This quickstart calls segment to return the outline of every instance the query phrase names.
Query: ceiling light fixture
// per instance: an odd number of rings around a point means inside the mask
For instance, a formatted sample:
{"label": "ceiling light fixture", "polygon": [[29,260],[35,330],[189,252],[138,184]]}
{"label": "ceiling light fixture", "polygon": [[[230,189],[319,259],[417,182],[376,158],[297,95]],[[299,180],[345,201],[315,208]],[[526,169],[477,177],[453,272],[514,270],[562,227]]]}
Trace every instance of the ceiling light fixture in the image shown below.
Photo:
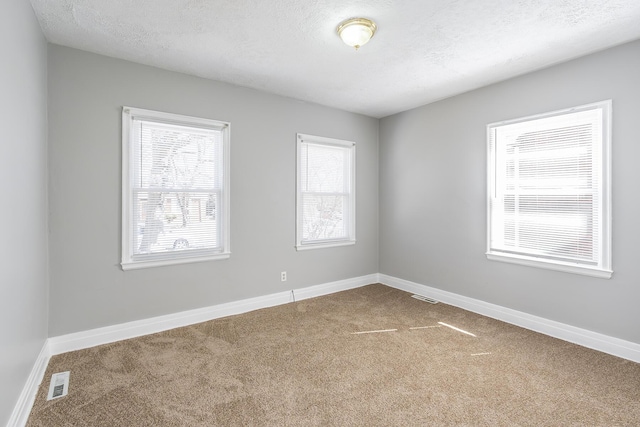
{"label": "ceiling light fixture", "polygon": [[351,18],[344,21],[337,27],[337,32],[344,43],[355,48],[356,50],[368,42],[374,35],[377,29],[376,24],[371,20],[364,18]]}

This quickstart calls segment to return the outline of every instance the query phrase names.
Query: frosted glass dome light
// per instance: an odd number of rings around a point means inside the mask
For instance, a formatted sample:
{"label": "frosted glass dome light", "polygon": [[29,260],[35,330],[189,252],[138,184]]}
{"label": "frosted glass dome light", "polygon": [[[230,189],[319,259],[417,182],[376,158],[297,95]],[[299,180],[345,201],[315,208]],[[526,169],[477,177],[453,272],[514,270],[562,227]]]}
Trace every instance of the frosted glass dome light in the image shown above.
{"label": "frosted glass dome light", "polygon": [[367,43],[374,35],[377,29],[376,24],[371,20],[364,18],[351,18],[341,23],[337,28],[337,32],[344,43],[357,49]]}

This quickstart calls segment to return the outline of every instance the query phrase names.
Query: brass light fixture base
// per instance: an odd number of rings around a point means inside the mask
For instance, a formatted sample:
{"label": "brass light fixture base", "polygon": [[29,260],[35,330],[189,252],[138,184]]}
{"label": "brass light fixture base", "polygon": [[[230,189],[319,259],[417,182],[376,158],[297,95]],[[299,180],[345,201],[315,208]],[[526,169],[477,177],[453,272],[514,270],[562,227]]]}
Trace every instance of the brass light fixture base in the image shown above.
{"label": "brass light fixture base", "polygon": [[364,18],[351,18],[340,23],[336,30],[341,39],[348,45],[353,47],[357,50],[363,45],[367,43],[374,35],[377,29],[377,25],[371,20]]}

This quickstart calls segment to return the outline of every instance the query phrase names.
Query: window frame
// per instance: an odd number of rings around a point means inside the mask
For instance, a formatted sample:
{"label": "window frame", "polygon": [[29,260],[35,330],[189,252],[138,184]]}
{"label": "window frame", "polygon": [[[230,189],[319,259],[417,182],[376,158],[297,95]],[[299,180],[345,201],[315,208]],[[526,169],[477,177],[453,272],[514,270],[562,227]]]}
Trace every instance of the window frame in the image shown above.
{"label": "window frame", "polygon": [[[589,276],[609,279],[612,275],[612,247],[611,158],[612,124],[612,100],[607,100],[510,120],[487,124],[487,248],[486,253],[487,259]],[[601,235],[597,265],[592,265],[520,254],[505,252],[493,249],[491,244],[492,234],[492,199],[495,195],[496,183],[496,165],[495,154],[492,150],[491,142],[495,131],[498,127],[559,116],[593,109],[600,109],[602,116],[601,154],[600,165],[601,180],[599,188],[600,205],[599,227]]]}
{"label": "window frame", "polygon": [[[356,143],[352,141],[342,140],[333,138],[297,133],[296,195],[296,244],[295,246],[297,250],[305,250],[352,245],[356,244]],[[303,208],[302,173],[302,143],[308,143],[348,149],[350,158],[349,169],[350,174],[349,178],[348,209],[347,222],[348,220],[347,228],[348,236],[343,238],[329,239],[303,240],[304,228]]]}
{"label": "window frame", "polygon": [[[206,261],[230,258],[230,123],[216,120],[124,106],[122,110],[122,234],[122,255],[121,266],[124,271],[129,270]],[[132,160],[135,141],[133,121],[137,119],[151,121],[164,124],[202,128],[222,132],[222,155],[221,168],[222,184],[219,190],[221,194],[220,201],[222,206],[217,211],[221,215],[219,232],[220,248],[215,250],[207,249],[196,251],[184,251],[151,254],[147,256],[133,255],[133,241],[134,235],[132,228],[134,224],[133,215],[133,195],[131,179],[134,175],[133,171],[134,165]]]}

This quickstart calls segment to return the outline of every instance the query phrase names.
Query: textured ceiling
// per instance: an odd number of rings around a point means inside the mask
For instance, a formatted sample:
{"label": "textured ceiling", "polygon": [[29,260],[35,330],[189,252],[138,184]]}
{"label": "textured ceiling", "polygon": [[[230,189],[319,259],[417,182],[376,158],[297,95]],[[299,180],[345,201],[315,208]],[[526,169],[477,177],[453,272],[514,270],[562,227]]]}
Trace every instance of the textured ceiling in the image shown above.
{"label": "textured ceiling", "polygon": [[[640,38],[640,0],[269,0],[31,0],[45,35],[50,42],[167,69],[248,87],[376,117],[382,117],[609,47]],[[357,52],[342,43],[334,30],[341,21],[354,16],[371,18],[379,25],[375,37]]]}

